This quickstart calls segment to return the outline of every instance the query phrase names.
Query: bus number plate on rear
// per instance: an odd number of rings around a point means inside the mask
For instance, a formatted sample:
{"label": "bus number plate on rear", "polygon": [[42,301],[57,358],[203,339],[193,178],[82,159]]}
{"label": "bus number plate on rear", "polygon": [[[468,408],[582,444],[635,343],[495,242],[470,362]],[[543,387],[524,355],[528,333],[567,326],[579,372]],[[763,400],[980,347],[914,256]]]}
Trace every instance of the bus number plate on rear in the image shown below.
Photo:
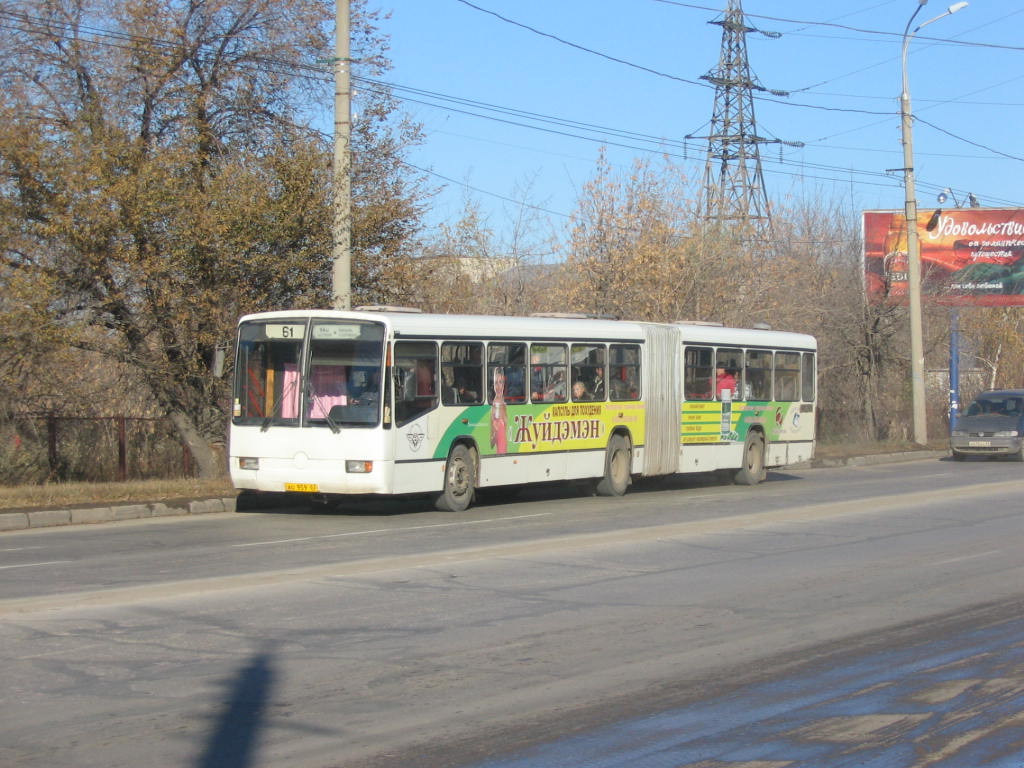
{"label": "bus number plate on rear", "polygon": [[319,488],[318,484],[310,483],[285,483],[285,491],[307,493],[319,493]]}

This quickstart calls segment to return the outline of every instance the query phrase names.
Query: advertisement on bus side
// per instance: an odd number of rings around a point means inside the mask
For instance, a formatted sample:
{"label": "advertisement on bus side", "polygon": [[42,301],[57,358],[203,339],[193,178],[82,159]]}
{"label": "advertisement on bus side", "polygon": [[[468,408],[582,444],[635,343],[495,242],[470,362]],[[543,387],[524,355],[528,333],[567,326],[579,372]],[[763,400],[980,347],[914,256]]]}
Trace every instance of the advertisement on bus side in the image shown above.
{"label": "advertisement on bus side", "polygon": [[451,442],[457,437],[467,436],[473,439],[483,456],[493,455],[604,449],[612,430],[619,426],[626,426],[636,444],[642,444],[645,427],[645,408],[641,401],[629,402],[615,402],[508,405],[497,419],[491,406],[485,405],[467,407],[455,415],[443,436],[434,448],[434,458],[446,458]]}

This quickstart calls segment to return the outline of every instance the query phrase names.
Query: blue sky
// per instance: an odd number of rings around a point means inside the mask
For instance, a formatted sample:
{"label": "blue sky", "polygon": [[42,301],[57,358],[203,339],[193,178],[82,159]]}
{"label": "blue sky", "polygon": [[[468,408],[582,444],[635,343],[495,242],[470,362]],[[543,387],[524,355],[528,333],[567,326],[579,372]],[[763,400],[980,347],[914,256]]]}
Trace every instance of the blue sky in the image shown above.
{"label": "blue sky", "polygon": [[[380,27],[390,38],[393,70],[388,76],[408,113],[423,125],[427,139],[408,160],[432,173],[431,182],[445,187],[432,206],[432,224],[456,218],[467,195],[479,201],[493,228],[501,230],[511,205],[500,198],[528,198],[556,228],[565,224],[583,185],[593,176],[602,141],[614,166],[627,170],[635,157],[659,157],[658,140],[695,182],[702,179],[707,139],[684,140],[686,135],[707,136],[715,89],[700,78],[718,65],[723,29],[709,22],[721,18],[726,0],[391,0],[375,6],[392,14]],[[758,135],[806,146],[764,145],[762,155],[767,191],[773,201],[831,198],[857,209],[902,208],[902,173],[885,171],[903,168],[899,115],[901,38],[919,0],[742,0],[749,26],[782,36],[746,35],[750,69],[764,87],[790,92],[788,98],[765,95],[754,103]],[[972,192],[985,206],[1024,206],[1024,149],[1019,128],[1024,122],[1024,7],[1019,0],[973,0],[968,7],[921,29],[911,46],[908,66],[915,122],[914,143],[918,199],[922,207],[934,205],[937,192],[948,185],[960,199]],[[917,15],[915,26],[944,12],[949,3],[930,0]],[[495,110],[519,110],[553,122]],[[585,126],[611,129],[613,136]]]}

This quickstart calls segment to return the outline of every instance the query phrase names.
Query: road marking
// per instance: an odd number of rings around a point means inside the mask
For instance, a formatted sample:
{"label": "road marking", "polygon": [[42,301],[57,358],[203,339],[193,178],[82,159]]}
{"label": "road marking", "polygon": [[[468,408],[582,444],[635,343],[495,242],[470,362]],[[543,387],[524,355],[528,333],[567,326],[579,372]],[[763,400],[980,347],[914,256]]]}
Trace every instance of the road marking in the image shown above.
{"label": "road marking", "polygon": [[1001,553],[1003,550],[992,550],[984,552],[948,559],[935,562],[933,565],[942,565],[960,562],[987,557]]}
{"label": "road marking", "polygon": [[470,520],[448,523],[440,523],[394,528],[371,529],[332,534],[265,541],[234,544],[229,546],[237,548],[243,548],[317,540],[385,533],[396,533],[429,529],[464,526],[503,521],[545,517],[554,514],[549,512],[478,520]]}
{"label": "road marking", "polygon": [[74,562],[70,560],[58,560],[56,561],[48,561],[42,562],[11,565],[0,566],[0,570],[18,568],[33,567],[57,564]]}

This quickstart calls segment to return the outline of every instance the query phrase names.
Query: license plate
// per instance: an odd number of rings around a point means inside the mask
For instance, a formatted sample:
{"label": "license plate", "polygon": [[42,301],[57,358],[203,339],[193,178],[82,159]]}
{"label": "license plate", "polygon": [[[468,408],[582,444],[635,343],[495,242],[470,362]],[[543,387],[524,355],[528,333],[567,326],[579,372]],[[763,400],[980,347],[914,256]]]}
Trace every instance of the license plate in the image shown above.
{"label": "license plate", "polygon": [[973,441],[969,441],[969,447],[991,447],[991,441],[981,441],[975,440]]}
{"label": "license plate", "polygon": [[308,483],[285,483],[285,491],[307,493],[318,493],[319,489],[318,484]]}

